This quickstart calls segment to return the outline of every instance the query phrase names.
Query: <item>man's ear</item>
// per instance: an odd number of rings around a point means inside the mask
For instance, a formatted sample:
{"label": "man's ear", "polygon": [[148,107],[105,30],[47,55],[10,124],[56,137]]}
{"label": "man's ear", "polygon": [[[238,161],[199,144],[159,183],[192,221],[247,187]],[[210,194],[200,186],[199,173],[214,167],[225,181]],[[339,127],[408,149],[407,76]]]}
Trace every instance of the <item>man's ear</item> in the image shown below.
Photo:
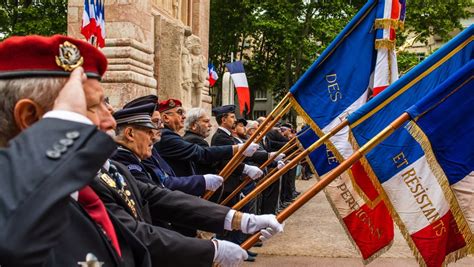
{"label": "man's ear", "polygon": [[132,142],[134,141],[134,132],[132,127],[126,127],[124,131],[124,137],[125,137],[127,141]]}
{"label": "man's ear", "polygon": [[44,110],[39,104],[34,101],[30,99],[20,99],[15,105],[13,112],[15,122],[19,129],[22,131],[29,127],[36,122],[39,121],[44,114]]}

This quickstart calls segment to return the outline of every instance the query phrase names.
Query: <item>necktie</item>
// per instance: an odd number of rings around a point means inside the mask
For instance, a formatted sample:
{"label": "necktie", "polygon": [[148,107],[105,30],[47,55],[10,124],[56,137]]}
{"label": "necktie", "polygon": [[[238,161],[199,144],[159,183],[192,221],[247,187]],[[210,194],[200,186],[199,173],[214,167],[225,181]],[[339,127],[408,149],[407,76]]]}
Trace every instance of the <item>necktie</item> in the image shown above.
{"label": "necktie", "polygon": [[79,191],[78,201],[83,207],[89,215],[95,222],[101,226],[105,233],[110,239],[113,246],[119,256],[121,256],[121,252],[117,236],[114,228],[105,208],[105,206],[96,193],[88,185]]}

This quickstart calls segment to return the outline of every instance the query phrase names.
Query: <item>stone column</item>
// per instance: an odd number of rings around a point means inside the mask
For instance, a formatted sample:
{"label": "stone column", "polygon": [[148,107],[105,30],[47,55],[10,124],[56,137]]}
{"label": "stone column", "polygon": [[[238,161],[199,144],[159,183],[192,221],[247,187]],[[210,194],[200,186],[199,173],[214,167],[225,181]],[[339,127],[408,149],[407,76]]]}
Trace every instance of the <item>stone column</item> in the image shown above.
{"label": "stone column", "polygon": [[[192,31],[194,35],[198,36],[201,42],[202,50],[202,54],[207,60],[209,55],[209,29],[210,7],[210,0],[192,0]],[[212,97],[210,96],[209,87],[207,86],[202,90],[201,101],[201,107],[205,109],[210,113],[212,106]]]}
{"label": "stone column", "polygon": [[[102,81],[105,92],[110,98],[112,104],[116,107],[120,107],[126,102],[134,98],[147,94],[157,94],[157,81],[154,76],[154,21],[151,12],[151,1],[121,0],[109,0],[105,1],[106,17],[106,47],[102,50],[109,60],[108,70]],[[78,38],[84,38],[80,33],[84,0],[70,0],[68,3],[68,35]]]}

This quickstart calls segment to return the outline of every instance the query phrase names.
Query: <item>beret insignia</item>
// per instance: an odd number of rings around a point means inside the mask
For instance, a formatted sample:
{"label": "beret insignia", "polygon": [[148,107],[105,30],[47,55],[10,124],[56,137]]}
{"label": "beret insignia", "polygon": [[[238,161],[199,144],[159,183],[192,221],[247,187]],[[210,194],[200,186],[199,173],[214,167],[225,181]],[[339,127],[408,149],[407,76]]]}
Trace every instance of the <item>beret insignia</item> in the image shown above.
{"label": "beret insignia", "polygon": [[83,58],[80,53],[79,49],[73,44],[67,41],[64,42],[64,43],[60,45],[59,50],[59,56],[55,57],[57,65],[62,68],[66,71],[72,71],[76,68],[82,65],[84,61]]}

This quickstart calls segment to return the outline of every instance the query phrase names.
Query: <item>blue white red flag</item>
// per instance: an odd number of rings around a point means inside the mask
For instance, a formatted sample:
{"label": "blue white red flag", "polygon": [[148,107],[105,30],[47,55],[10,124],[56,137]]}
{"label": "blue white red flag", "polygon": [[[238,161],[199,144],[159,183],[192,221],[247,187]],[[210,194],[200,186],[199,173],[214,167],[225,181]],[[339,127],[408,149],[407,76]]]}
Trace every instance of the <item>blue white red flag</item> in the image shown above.
{"label": "blue white red flag", "polygon": [[84,6],[82,22],[81,29],[81,34],[91,43],[99,47],[105,47],[105,13],[104,2],[101,0],[84,0]]}
{"label": "blue white red flag", "polygon": [[[395,39],[377,39],[377,33],[396,28],[400,23],[399,19],[402,15],[399,1],[369,1],[342,31],[310,68],[297,82],[291,89],[293,106],[309,123],[316,134],[309,132],[307,141],[303,146],[309,145],[340,123],[349,114],[365,103],[374,85],[374,76],[381,76],[385,73],[391,73],[393,77],[387,80],[391,82],[397,78],[396,60],[393,51],[393,47],[380,46],[380,41],[389,42]],[[393,223],[387,208],[361,165],[355,164],[353,168],[334,181],[328,188],[326,192],[354,243],[360,251],[362,256],[366,263],[388,249],[393,239]],[[310,153],[311,162],[320,176],[325,174],[354,152],[348,140],[349,129],[346,127],[333,137],[323,146]],[[360,216],[368,216],[371,225],[366,225]],[[376,43],[380,50],[385,48],[385,54],[376,51]],[[380,57],[386,54],[393,57]]]}
{"label": "blue white red flag", "polygon": [[95,25],[92,25],[91,19],[91,15],[89,3],[89,0],[84,0],[84,5],[82,21],[81,28],[81,33],[88,41],[92,35],[93,29],[95,30]]}
{"label": "blue white red flag", "polygon": [[250,94],[247,79],[245,72],[244,67],[241,61],[234,61],[236,62],[226,63],[226,66],[229,71],[231,75],[232,80],[236,89],[238,97],[240,111],[241,115],[246,109],[246,113],[249,114],[251,110],[250,103]]}
{"label": "blue white red flag", "polygon": [[[420,264],[431,266],[440,266],[445,259],[449,261],[464,253],[461,249],[466,241],[455,236],[447,239],[446,243],[438,243],[434,240],[444,240],[438,236],[459,229],[467,228],[460,221],[452,219],[457,215],[451,210],[449,199],[436,179],[424,179],[432,175],[425,154],[419,145],[405,129],[398,129],[379,145],[365,155],[361,160],[364,167],[378,188],[392,213],[401,231]],[[471,26],[437,51],[362,107],[348,117],[353,136],[353,142],[356,148],[365,144],[406,110],[465,65],[474,57],[473,40],[474,26]],[[415,172],[421,174],[418,179],[412,181],[408,176],[413,176],[411,170],[406,167],[411,166]],[[446,245],[441,251],[439,245]]]}
{"label": "blue white red flag", "polygon": [[[447,80],[427,96],[407,110],[412,119],[408,127],[410,133],[422,147],[432,172],[445,191],[450,187],[454,193],[461,211],[468,223],[470,232],[474,232],[474,210],[472,206],[474,202],[474,143],[471,136],[474,131],[474,96],[474,60],[471,60],[468,64],[454,74]],[[456,208],[455,202],[450,206]]]}
{"label": "blue white red flag", "polygon": [[208,81],[209,79],[209,86],[212,87],[213,87],[217,80],[219,78],[214,66],[212,63],[209,63],[208,66],[208,70],[209,76]]}

